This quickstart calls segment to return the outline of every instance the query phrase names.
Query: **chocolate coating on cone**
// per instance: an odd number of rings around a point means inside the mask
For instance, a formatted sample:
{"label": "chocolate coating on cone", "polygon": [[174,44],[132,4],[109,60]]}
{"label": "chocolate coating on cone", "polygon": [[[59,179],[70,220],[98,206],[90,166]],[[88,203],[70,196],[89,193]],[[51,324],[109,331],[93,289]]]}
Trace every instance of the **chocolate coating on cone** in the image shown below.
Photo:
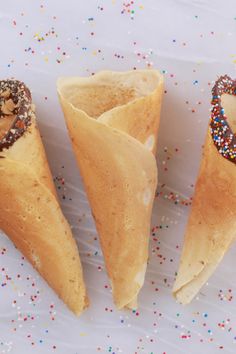
{"label": "chocolate coating on cone", "polygon": [[219,78],[216,82],[212,90],[212,107],[211,120],[210,125],[212,138],[215,145],[222,156],[232,162],[236,164],[236,136],[233,132],[228,123],[226,115],[224,114],[224,110],[221,104],[221,94],[228,94],[236,96],[236,81],[231,79],[229,76],[225,75]]}
{"label": "chocolate coating on cone", "polygon": [[[10,128],[0,141],[0,151],[13,145],[15,141],[23,135],[27,128],[31,123],[31,118],[33,113],[32,106],[31,94],[29,90],[25,85],[25,84],[17,80],[0,80],[0,118],[7,117],[13,115],[15,116]],[[11,100],[14,107],[13,110],[8,112],[9,113],[4,112],[3,107],[6,102]]]}

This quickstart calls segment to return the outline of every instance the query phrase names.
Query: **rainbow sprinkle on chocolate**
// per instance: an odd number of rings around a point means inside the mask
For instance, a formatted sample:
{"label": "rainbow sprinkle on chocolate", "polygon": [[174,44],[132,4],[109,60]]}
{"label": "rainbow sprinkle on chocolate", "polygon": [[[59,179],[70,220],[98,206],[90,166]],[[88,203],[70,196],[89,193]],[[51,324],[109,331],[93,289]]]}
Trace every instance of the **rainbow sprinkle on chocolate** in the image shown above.
{"label": "rainbow sprinkle on chocolate", "polygon": [[236,81],[232,80],[229,76],[225,75],[219,78],[216,82],[212,90],[212,109],[210,126],[211,130],[211,134],[215,145],[222,156],[227,159],[235,163],[236,163],[236,136],[233,132],[228,123],[226,115],[224,114],[224,110],[221,104],[221,94],[228,94],[236,96]]}
{"label": "rainbow sprinkle on chocolate", "polygon": [[0,151],[13,145],[16,140],[22,136],[27,129],[27,127],[31,125],[32,119],[31,119],[34,112],[32,104],[31,95],[30,91],[25,85],[25,84],[17,80],[0,80],[0,119],[9,116],[15,116],[10,128],[0,141]]}

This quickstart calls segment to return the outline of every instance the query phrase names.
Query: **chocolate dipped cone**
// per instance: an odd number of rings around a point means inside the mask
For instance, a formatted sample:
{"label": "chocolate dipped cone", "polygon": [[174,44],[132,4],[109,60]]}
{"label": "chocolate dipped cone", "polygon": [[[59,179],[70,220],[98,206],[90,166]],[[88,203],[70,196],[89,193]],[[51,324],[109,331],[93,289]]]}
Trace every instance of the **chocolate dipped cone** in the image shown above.
{"label": "chocolate dipped cone", "polygon": [[231,95],[235,95],[236,82],[225,76],[217,81],[213,89],[212,110],[212,115],[204,148],[200,170],[196,185],[191,212],[188,221],[178,273],[173,289],[173,293],[177,300],[184,304],[189,303],[199,291],[214,271],[234,240],[236,235],[236,153],[236,138],[234,133],[236,126],[235,122],[236,112],[236,98]]}
{"label": "chocolate dipped cone", "polygon": [[163,77],[156,71],[145,71],[141,71],[120,73],[116,72],[101,72],[90,78],[63,78],[58,80],[58,91],[68,129],[87,193],[99,236],[109,278],[111,282],[114,300],[118,308],[137,306],[137,296],[143,284],[146,270],[148,255],[148,245],[152,207],[157,183],[157,171],[155,158],[153,153],[156,149],[160,110],[163,88]]}
{"label": "chocolate dipped cone", "polygon": [[53,182],[40,136],[36,125],[34,109],[31,100],[31,94],[24,84],[15,80],[1,80],[0,85],[0,191],[1,195],[0,202],[0,227],[9,237],[58,295],[73,312],[79,315],[87,305],[87,300],[81,265],[76,243],[72,236],[70,228],[59,206]]}

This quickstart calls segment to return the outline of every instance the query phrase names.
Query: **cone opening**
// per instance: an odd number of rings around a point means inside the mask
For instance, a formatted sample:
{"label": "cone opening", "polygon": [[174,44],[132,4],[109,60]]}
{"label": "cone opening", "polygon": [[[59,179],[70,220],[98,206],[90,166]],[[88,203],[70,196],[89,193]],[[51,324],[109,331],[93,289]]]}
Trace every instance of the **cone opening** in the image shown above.
{"label": "cone opening", "polygon": [[8,116],[3,116],[0,120],[0,140],[3,139],[3,138],[7,133],[11,127],[14,121],[15,117],[15,115],[10,115]]}
{"label": "cone opening", "polygon": [[31,123],[31,118],[33,113],[32,108],[30,91],[28,89],[22,82],[15,80],[1,80],[0,83],[0,151],[11,146],[19,137],[23,135],[27,128]]}
{"label": "cone opening", "polygon": [[236,96],[228,94],[223,94],[221,97],[221,102],[222,108],[223,108],[229,124],[235,136],[236,134]]}
{"label": "cone opening", "polygon": [[89,78],[74,78],[62,79],[62,83],[61,87],[63,92],[63,96],[70,101],[70,102],[74,107],[83,111],[91,117],[96,119],[105,112],[113,108],[124,105],[138,98],[143,97],[153,92],[157,87],[161,77],[157,71],[149,71],[141,70],[139,71],[121,73],[115,72],[101,72]]}
{"label": "cone opening", "polygon": [[100,115],[109,110],[117,106],[125,105],[136,97],[134,89],[130,88],[122,87],[117,87],[115,88],[109,85],[98,85],[93,87],[91,86],[78,86],[74,88],[74,94],[70,97],[70,101],[75,107],[84,111],[91,117],[97,119]]}

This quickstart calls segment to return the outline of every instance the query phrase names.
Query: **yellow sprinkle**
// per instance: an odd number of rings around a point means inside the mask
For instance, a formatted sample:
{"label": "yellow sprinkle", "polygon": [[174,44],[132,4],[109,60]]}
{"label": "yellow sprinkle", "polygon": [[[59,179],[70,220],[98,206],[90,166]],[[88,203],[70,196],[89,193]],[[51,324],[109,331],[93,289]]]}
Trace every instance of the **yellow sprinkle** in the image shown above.
{"label": "yellow sprinkle", "polygon": [[81,331],[80,336],[87,336],[87,334],[83,332],[82,333]]}
{"label": "yellow sprinkle", "polygon": [[45,62],[48,62],[49,58],[47,56],[45,57],[44,58]]}

